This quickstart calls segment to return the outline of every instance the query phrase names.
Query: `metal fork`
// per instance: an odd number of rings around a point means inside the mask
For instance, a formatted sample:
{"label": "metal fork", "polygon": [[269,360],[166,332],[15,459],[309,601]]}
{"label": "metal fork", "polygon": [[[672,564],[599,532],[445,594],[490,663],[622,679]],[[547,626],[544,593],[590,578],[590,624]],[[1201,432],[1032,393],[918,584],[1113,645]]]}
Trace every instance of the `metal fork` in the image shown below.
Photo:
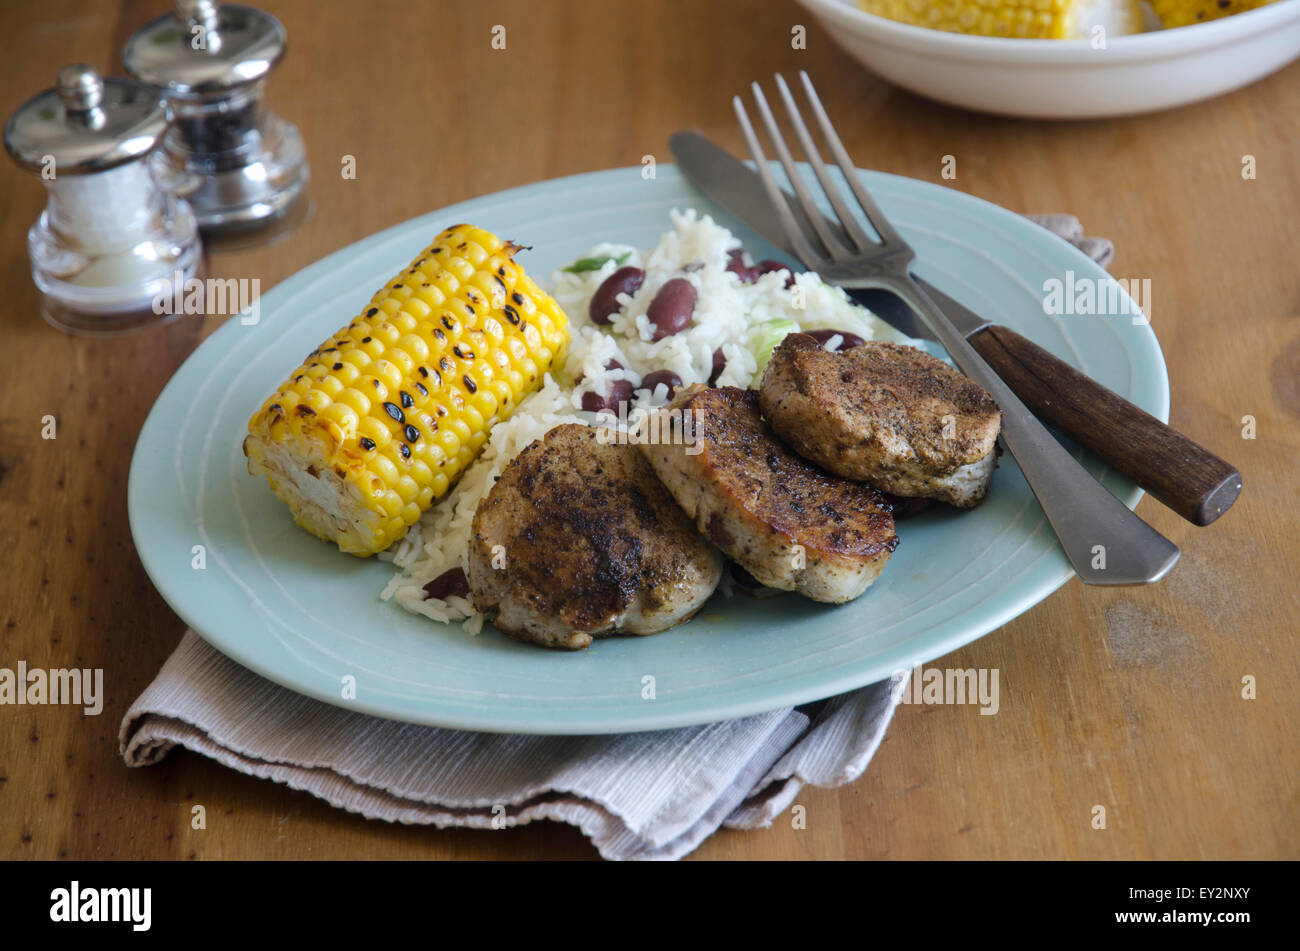
{"label": "metal fork", "polygon": [[804,265],[831,283],[845,287],[882,287],[902,297],[928,324],[960,369],[993,397],[1003,411],[1002,438],[1019,465],[1081,581],[1101,585],[1129,585],[1156,582],[1172,568],[1181,552],[1100,485],[1048,432],[966,340],[908,272],[915,252],[886,219],[862,182],[827,115],[807,73],[799,73],[820,132],[859,207],[879,237],[870,237],[851,211],[840,188],[833,181],[782,75],[775,77],[785,108],[803,151],[843,229],[834,231],[810,195],[758,83],[751,86],[763,123],[796,196],[803,223],[799,221],[779,189],[740,97],[733,98],[734,108],[749,149],[790,242]]}

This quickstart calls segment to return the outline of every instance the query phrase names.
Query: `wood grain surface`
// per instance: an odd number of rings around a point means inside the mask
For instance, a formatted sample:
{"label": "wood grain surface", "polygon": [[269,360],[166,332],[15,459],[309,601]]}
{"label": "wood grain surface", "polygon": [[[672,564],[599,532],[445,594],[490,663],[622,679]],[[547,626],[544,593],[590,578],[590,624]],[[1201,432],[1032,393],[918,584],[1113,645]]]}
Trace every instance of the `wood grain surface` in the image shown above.
{"label": "wood grain surface", "polygon": [[[1086,589],[1074,581],[1012,623],[935,664],[1000,670],[1001,711],[985,717],[973,706],[903,706],[866,775],[846,788],[802,792],[807,828],[794,829],[787,813],[769,830],[717,833],[693,858],[1300,858],[1297,462],[1300,458],[1300,64],[1218,100],[1147,117],[1076,123],[1010,120],[965,113],[910,96],[861,71],[794,2],[330,2],[263,0],[289,29],[290,53],[269,84],[269,103],[302,129],[313,171],[311,216],[291,237],[272,245],[211,255],[214,276],[260,279],[264,290],[329,252],[425,211],[510,186],[660,157],[673,130],[696,127],[741,153],[729,98],[750,80],[808,67],[859,164],[957,188],[1021,212],[1071,211],[1118,246],[1113,274],[1152,281],[1151,319],[1169,364],[1174,426],[1240,468],[1247,486],[1240,501],[1212,527],[1196,528],[1147,498],[1138,511],[1184,550],[1167,581],[1147,589]],[[182,751],[156,767],[128,771],[117,754],[119,719],[176,645],[184,627],[150,585],[129,538],[124,492],[133,443],[149,409],[170,376],[220,318],[190,317],[128,337],[89,340],[57,333],[40,320],[24,238],[44,202],[36,179],[0,161],[0,352],[4,352],[0,431],[0,667],[103,667],[107,700],[98,718],[67,707],[0,706],[0,858],[595,858],[577,830],[547,822],[499,832],[446,831],[371,823],[284,787],[240,775]],[[48,0],[0,7],[0,104],[6,116],[78,59],[119,75],[123,41],[167,3]],[[206,806],[207,829],[190,829],[190,807]],[[807,50],[791,49],[793,25],[807,25]],[[507,26],[507,50],[490,48],[493,25]],[[41,418],[57,416],[57,440],[41,439]],[[943,156],[956,157],[957,179],[940,180]],[[356,156],[356,180],[340,177],[342,156]],[[1093,806],[1106,807],[1106,829],[1093,829]],[[1255,156],[1257,178],[1242,178],[1245,155]],[[1257,682],[1256,699],[1242,698],[1244,676]],[[1243,438],[1244,416],[1254,418],[1255,439]]]}

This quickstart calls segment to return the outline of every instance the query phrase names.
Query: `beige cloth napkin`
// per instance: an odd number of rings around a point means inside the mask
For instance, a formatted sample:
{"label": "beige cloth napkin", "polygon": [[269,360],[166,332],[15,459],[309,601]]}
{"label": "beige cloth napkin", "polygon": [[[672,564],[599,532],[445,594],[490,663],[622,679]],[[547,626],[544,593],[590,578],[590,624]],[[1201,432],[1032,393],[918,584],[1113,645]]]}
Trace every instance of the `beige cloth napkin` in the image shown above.
{"label": "beige cloth napkin", "polygon": [[895,705],[887,682],[821,703],[703,726],[639,734],[596,736],[523,736],[455,731],[385,720],[316,701],[271,683],[234,663],[189,630],[160,673],[126,713],[120,732],[121,753],[131,767],[157,763],[178,744],[250,775],[276,780],[366,817],[410,824],[498,829],[546,817],[576,825],[609,859],[675,859],[689,852],[720,826],[751,828],[767,825],[789,806],[805,783],[834,787],[859,777],[882,739]]}
{"label": "beige cloth napkin", "polygon": [[[120,751],[129,766],[153,765],[179,744],[242,772],[280,782],[362,816],[393,822],[493,829],[549,818],[577,826],[607,859],[676,859],[690,852],[721,826],[744,829],[768,826],[792,804],[804,786],[835,787],[860,777],[882,740],[907,679],[906,675],[817,703],[709,725],[648,733],[602,736],[519,736],[448,730],[381,719],[304,697],[245,670],[189,631],[150,686],[133,703],[120,725]],[[1077,219],[1069,215],[1030,216],[1105,265],[1114,251],[1109,241],[1085,237]]]}

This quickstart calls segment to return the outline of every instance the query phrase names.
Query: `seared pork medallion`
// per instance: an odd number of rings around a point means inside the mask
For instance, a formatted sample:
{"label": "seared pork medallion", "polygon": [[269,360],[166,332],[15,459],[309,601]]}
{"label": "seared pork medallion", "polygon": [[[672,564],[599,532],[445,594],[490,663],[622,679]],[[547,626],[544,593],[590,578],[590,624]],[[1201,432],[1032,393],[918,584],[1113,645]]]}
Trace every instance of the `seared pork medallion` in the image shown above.
{"label": "seared pork medallion", "polygon": [[914,347],[873,341],[833,354],[807,334],[790,334],[775,351],[762,379],[759,398],[762,410],[773,430],[801,456],[845,478],[866,482],[886,493],[909,498],[934,498],[967,509],[983,500],[996,467],[996,440],[1001,428],[1001,413],[996,403],[979,385],[938,359]]}
{"label": "seared pork medallion", "polygon": [[793,454],[769,432],[761,417],[755,393],[735,387],[712,389],[697,384],[679,392],[663,413],[677,411],[694,419],[692,438],[640,446],[661,480],[702,532],[764,586],[800,593],[816,601],[843,603],[858,597],[877,578],[898,542],[889,506],[873,488],[832,476]]}
{"label": "seared pork medallion", "polygon": [[682,622],[694,614],[715,590],[723,570],[723,556],[702,538],[635,446],[603,443],[595,428],[563,423],[529,445],[508,466],[475,511],[468,563],[468,578],[472,603],[500,630],[516,638],[555,648],[582,649],[596,638],[617,634],[655,634]]}

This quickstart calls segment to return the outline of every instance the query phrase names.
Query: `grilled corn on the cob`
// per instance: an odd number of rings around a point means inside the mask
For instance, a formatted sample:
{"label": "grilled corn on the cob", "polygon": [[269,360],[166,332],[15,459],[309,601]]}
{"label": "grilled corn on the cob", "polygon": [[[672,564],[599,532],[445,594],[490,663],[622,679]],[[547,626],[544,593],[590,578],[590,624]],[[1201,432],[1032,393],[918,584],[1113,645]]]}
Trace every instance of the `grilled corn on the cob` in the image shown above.
{"label": "grilled corn on the cob", "polygon": [[[859,0],[860,7],[867,12],[911,25],[953,32],[999,37],[1043,39],[1090,38],[1094,27],[1102,26],[1110,37],[1141,32],[1145,23],[1138,0]],[[1152,10],[1166,29],[1220,18],[1262,6],[1274,0],[1150,0]]]}
{"label": "grilled corn on the cob", "polygon": [[912,25],[953,32],[1000,37],[1025,38],[1087,38],[1093,26],[1104,26],[1109,37],[1137,32],[1142,24],[1137,0],[858,0],[866,12]]}
{"label": "grilled corn on the cob", "polygon": [[356,555],[369,556],[390,546],[449,488],[478,453],[495,421],[508,415],[525,395],[537,388],[568,342],[568,321],[561,308],[512,261],[518,247],[469,224],[449,228],[373,298],[362,314],[315,350],[251,418],[244,448],[250,473],[267,475],[274,492],[289,505],[298,525]]}
{"label": "grilled corn on the cob", "polygon": [[1169,28],[1184,26],[1220,18],[1264,6],[1273,0],[1151,0],[1151,5],[1164,27]]}

